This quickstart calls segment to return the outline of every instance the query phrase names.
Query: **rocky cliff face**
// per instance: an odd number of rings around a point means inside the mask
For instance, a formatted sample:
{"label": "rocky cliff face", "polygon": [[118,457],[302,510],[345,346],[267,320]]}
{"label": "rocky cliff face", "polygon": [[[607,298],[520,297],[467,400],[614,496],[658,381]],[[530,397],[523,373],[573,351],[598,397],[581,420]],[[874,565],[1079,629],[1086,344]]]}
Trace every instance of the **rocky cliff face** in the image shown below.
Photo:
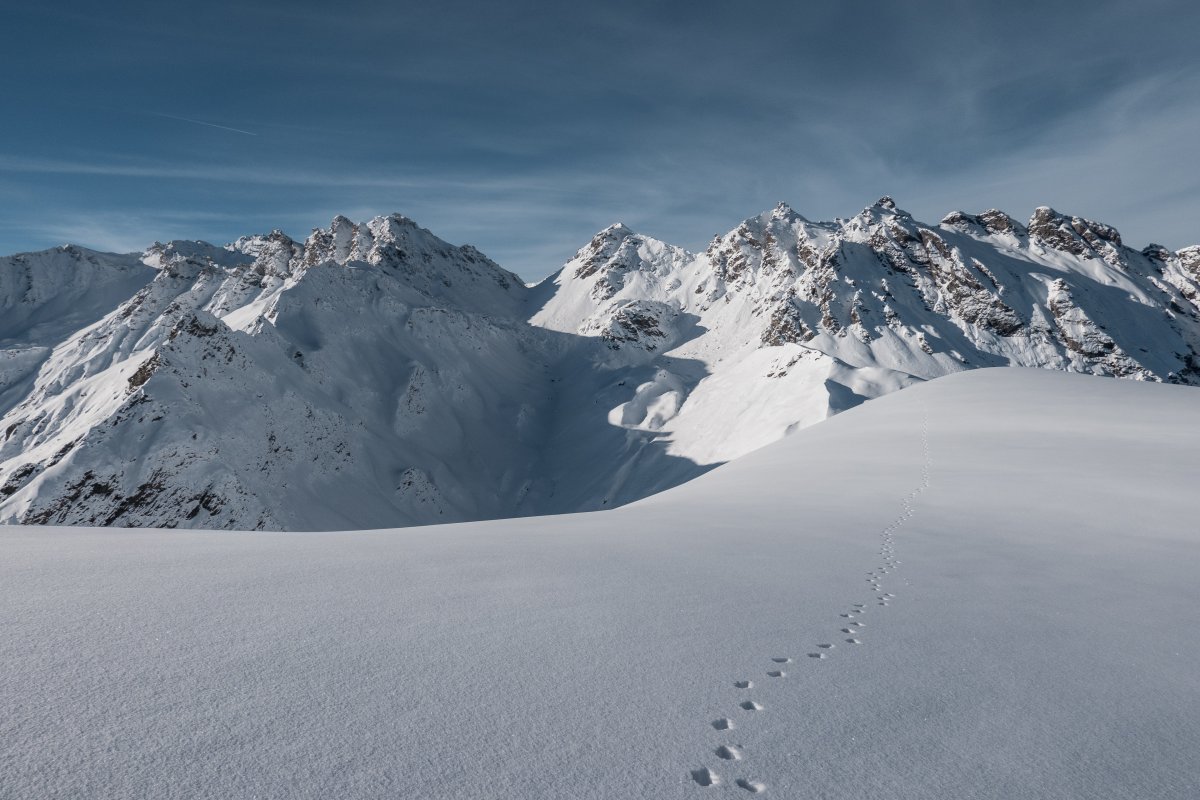
{"label": "rocky cliff face", "polygon": [[785,205],[747,220],[696,254],[615,225],[603,230],[542,286],[529,288],[472,247],[453,247],[399,214],[356,224],[341,216],[300,243],[277,231],[219,247],[197,242],[158,243],[139,256],[101,254],[70,247],[0,259],[0,522],[289,529],[377,527],[609,507],[658,491],[866,399],[950,372],[985,366],[1043,367],[1142,380],[1200,384],[1200,248],[1132,250],[1110,226],[1038,208],[1026,226],[1000,211],[949,214],[938,225],[921,224],[885,197],[849,220],[810,222]]}

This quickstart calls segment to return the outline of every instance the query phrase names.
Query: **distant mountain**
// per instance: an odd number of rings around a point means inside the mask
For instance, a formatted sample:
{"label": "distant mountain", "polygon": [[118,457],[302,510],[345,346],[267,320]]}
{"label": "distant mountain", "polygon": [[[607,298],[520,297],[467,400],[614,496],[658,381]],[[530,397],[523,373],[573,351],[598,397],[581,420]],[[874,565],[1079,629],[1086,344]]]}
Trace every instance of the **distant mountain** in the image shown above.
{"label": "distant mountain", "polygon": [[921,224],[886,197],[849,220],[811,223],[784,205],[746,221],[696,254],[615,225],[600,232],[555,275],[531,288],[470,246],[453,247],[399,214],[357,225],[341,216],[300,243],[277,231],[218,247],[199,242],[156,244],[139,256],[102,254],[71,246],[0,259],[0,522],[259,529],[368,528],[582,510],[619,505],[664,489],[870,398],[940,375],[981,366],[1032,366],[1145,380],[1200,385],[1200,247],[1129,249],[1113,228],[1040,207],[1025,226],[1002,212],[952,213],[935,226]]}

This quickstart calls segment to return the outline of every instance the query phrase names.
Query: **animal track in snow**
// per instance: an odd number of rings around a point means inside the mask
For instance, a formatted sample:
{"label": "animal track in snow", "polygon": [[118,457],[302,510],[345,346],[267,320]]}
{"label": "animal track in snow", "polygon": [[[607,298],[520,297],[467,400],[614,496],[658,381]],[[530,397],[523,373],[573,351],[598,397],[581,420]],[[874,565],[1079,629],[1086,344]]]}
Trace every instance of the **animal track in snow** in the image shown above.
{"label": "animal track in snow", "polygon": [[721,745],[716,749],[715,754],[720,758],[724,760],[741,760],[743,756],[743,752],[741,747],[734,745]]}
{"label": "animal track in snow", "polygon": [[[900,512],[893,522],[880,531],[880,555],[882,563],[872,570],[865,573],[866,581],[873,590],[877,606],[888,606],[895,597],[894,593],[882,591],[885,579],[903,563],[895,557],[896,534],[916,512],[915,500],[931,486],[931,461],[928,437],[929,423],[926,414],[921,427],[923,464],[921,470],[921,481],[917,488],[902,499]],[[861,645],[863,641],[855,637],[865,624],[855,618],[867,611],[866,603],[853,603],[851,608],[838,616],[846,621],[840,631],[851,636],[842,641],[852,645]],[[743,760],[745,752],[741,745],[721,744],[713,752],[718,758],[731,763]],[[690,771],[692,779],[700,786],[715,786],[721,783],[720,777],[711,769],[703,768]],[[766,784],[761,781],[738,777],[733,784],[750,793],[765,792]],[[818,651],[805,654],[812,659],[827,659],[829,651],[836,646],[831,642],[823,642],[816,645]],[[733,720],[723,717],[712,722],[711,726],[718,731],[729,731],[735,728]],[[740,709],[752,712],[763,710],[764,706],[756,701],[746,700],[737,704]],[[738,680],[733,683],[737,689],[749,689],[754,686],[751,680]],[[787,676],[782,669],[766,671],[767,677],[780,678]],[[771,657],[775,664],[791,663],[793,659],[789,657]]]}
{"label": "animal track in snow", "polygon": [[737,779],[736,785],[752,793],[760,793],[766,790],[766,785],[759,781],[754,781],[746,779]]}

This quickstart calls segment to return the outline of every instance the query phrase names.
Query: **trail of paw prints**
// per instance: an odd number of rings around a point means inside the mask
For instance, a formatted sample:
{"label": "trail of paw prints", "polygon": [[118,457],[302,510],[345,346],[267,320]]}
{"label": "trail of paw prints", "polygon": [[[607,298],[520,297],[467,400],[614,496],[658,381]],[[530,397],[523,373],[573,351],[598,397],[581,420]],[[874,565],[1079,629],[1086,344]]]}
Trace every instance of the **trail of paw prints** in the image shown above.
{"label": "trail of paw prints", "polygon": [[[820,661],[829,659],[841,644],[849,650],[864,644],[864,629],[868,624],[860,619],[872,607],[887,607],[897,598],[894,592],[886,591],[885,580],[903,564],[896,556],[896,534],[915,513],[916,500],[930,487],[931,465],[928,416],[926,412],[922,418],[921,435],[922,466],[918,486],[902,499],[900,514],[880,532],[879,564],[865,575],[873,596],[870,602],[853,603],[847,610],[839,615],[841,621],[836,640],[819,642],[806,654],[809,659]],[[723,743],[714,748],[713,755],[728,765],[739,764],[746,759],[746,750],[741,744]],[[773,656],[764,674],[769,681],[785,679],[790,672],[782,666],[794,664],[792,656]],[[701,787],[722,786],[722,778],[713,769],[706,767],[690,772],[693,781]],[[768,785],[756,778],[738,777],[732,785],[749,793],[757,794],[766,791]],[[749,697],[736,703],[741,716],[748,717],[765,709],[763,704]],[[723,735],[739,727],[733,717],[723,717],[711,722],[711,727]],[[732,682],[733,688],[743,695],[754,689],[755,683],[750,678]]]}

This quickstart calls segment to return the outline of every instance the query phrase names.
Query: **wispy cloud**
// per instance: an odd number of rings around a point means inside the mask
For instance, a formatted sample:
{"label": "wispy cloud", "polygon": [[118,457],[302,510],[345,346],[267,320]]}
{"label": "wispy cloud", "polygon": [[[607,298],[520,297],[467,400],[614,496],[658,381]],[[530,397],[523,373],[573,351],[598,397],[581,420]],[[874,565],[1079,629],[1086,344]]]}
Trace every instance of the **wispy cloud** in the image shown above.
{"label": "wispy cloud", "polygon": [[158,112],[145,112],[152,116],[194,124],[250,136],[258,136],[257,133],[237,128],[185,117]]}

